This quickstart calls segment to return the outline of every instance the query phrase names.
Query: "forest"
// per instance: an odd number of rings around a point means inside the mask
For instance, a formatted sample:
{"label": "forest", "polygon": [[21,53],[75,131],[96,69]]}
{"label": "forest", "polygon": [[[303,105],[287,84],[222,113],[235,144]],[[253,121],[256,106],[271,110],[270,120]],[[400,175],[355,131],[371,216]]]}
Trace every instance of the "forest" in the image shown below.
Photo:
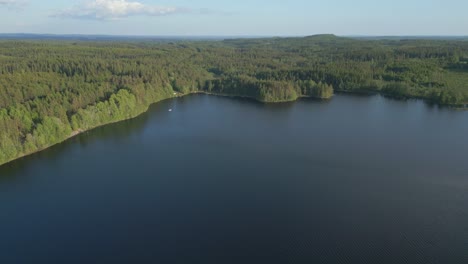
{"label": "forest", "polygon": [[465,107],[468,102],[468,40],[422,39],[364,39],[339,37],[332,35],[317,35],[301,38],[233,39],[219,41],[189,41],[185,40],[163,41],[133,40],[122,41],[23,40],[13,39],[0,40],[0,164],[51,146],[81,132],[106,124],[134,117],[147,110],[150,104],[172,97],[199,92],[222,95],[249,97],[265,103],[292,101],[304,96],[330,100],[334,93],[344,92],[357,93],[377,93],[401,99],[419,98],[431,103],[456,107]]}

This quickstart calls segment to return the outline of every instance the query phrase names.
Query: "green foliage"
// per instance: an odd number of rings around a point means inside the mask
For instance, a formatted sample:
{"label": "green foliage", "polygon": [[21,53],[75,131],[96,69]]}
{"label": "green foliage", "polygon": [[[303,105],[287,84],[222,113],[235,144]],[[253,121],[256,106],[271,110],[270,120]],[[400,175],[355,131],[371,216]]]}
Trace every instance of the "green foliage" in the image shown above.
{"label": "green foliage", "polygon": [[71,123],[74,130],[87,130],[101,125],[127,119],[136,116],[145,110],[143,105],[138,105],[136,97],[128,91],[124,89],[122,89],[105,101],[97,103],[96,105],[88,106],[87,108],[78,110],[78,112],[71,117]]}
{"label": "green foliage", "polygon": [[331,98],[333,95],[334,90],[332,85],[327,85],[329,84],[318,82],[320,83],[316,83],[312,80],[307,80],[305,81],[298,81],[299,90],[301,95],[304,96],[317,98],[326,99]]}
{"label": "green foliage", "polygon": [[37,151],[64,140],[76,133],[105,124],[133,117],[145,111],[150,104],[174,96],[174,91],[183,94],[200,91],[208,93],[248,97],[265,102],[279,102],[295,100],[299,97],[331,98],[336,91],[357,92],[381,92],[387,95],[404,98],[411,97],[423,98],[439,104],[459,105],[468,104],[468,41],[424,40],[374,40],[343,38],[332,35],[319,35],[302,38],[239,39],[235,40],[196,42],[79,42],[73,43],[65,41],[0,41],[0,164],[21,156]]}
{"label": "green foliage", "polygon": [[383,92],[388,95],[399,98],[403,98],[407,97],[410,92],[411,89],[410,86],[405,83],[401,82],[396,82],[388,84],[387,84],[382,88],[382,92]]}
{"label": "green foliage", "polygon": [[19,152],[17,146],[21,144],[18,142],[14,142],[11,138],[6,135],[2,135],[0,138],[0,163],[3,163],[14,158],[18,156]]}
{"label": "green foliage", "polygon": [[298,96],[292,84],[287,82],[271,81],[265,81],[260,83],[259,92],[260,93],[257,99],[264,102],[279,102],[292,101],[297,100]]}
{"label": "green foliage", "polygon": [[67,123],[63,123],[59,118],[53,117],[45,117],[40,124],[38,124],[36,128],[26,139],[28,147],[35,146],[38,150],[54,144],[58,143],[62,141],[70,135],[72,131],[70,125]]}

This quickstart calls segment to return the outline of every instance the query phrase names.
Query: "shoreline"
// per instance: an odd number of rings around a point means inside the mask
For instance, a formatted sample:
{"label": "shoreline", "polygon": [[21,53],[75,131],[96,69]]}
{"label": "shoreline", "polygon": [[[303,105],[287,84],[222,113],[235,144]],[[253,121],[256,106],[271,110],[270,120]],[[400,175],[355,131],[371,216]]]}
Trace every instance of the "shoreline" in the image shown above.
{"label": "shoreline", "polygon": [[183,95],[178,95],[165,98],[150,104],[145,108],[145,110],[131,117],[115,121],[102,124],[85,130],[81,129],[73,131],[70,135],[56,143],[52,144],[48,146],[29,153],[23,154],[19,156],[4,163],[0,163],[0,168],[3,166],[13,162],[22,158],[24,158],[43,151],[48,149],[52,147],[63,143],[83,133],[91,131],[94,129],[108,125],[113,124],[124,121],[134,119],[147,112],[152,105],[163,101],[180,97],[182,97],[189,94],[185,94]]}
{"label": "shoreline", "polygon": [[[302,98],[311,98],[319,100],[330,100],[334,97],[328,98],[320,98],[308,96],[300,96],[293,100],[273,101],[275,102],[262,101],[250,96],[235,95],[218,93],[213,93],[202,91],[194,91],[184,94],[178,93],[174,95],[149,104],[143,111],[131,117],[111,122],[105,123],[89,129],[85,130],[80,129],[72,132],[69,136],[58,142],[38,150],[15,157],[15,158],[0,164],[0,167],[11,163],[15,161],[37,153],[41,152],[50,148],[56,145],[61,144],[83,133],[91,131],[94,129],[108,125],[136,118],[141,115],[147,112],[151,106],[160,102],[171,99],[183,97],[190,95],[205,94],[203,95],[217,96],[231,98],[240,98],[252,100],[264,104],[270,104],[283,103],[294,102]],[[421,100],[425,102],[430,103],[428,101],[422,98],[411,97],[403,98],[399,98],[390,96],[377,92],[371,92],[367,93],[346,91],[336,91],[337,94],[346,94],[351,95],[355,94],[360,95],[366,95],[370,96],[375,95],[381,95],[381,96],[393,98],[397,100],[403,100],[408,99]],[[468,110],[467,106],[463,107],[459,107],[447,105],[442,105],[438,104],[438,105],[447,107],[453,110],[464,111]]]}

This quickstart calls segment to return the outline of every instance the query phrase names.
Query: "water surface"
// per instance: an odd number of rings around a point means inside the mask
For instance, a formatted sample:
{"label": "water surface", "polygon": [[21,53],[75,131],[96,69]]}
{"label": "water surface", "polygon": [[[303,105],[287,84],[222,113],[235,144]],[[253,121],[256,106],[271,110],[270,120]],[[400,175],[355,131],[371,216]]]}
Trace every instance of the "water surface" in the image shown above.
{"label": "water surface", "polygon": [[294,103],[268,105],[246,100],[197,95],[157,103],[145,114],[135,119],[95,129],[45,151],[0,167],[0,263],[425,263],[468,263],[468,112],[450,110],[428,105],[420,101],[396,101],[377,96],[368,97],[339,95],[330,101],[301,100]]}

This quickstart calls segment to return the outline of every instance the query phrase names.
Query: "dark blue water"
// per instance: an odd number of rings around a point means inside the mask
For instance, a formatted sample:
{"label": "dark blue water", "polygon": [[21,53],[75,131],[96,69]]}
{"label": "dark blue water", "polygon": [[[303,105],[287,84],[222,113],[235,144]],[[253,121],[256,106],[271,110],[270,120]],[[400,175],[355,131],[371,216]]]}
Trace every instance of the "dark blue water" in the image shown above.
{"label": "dark blue water", "polygon": [[165,101],[153,106],[149,112],[135,119],[93,130],[43,152],[0,167],[0,263],[425,263],[468,263],[468,112],[445,109],[427,105],[420,101],[394,101],[379,96],[365,97],[340,95],[328,102],[304,100],[289,104],[267,105],[245,100],[198,95]]}

